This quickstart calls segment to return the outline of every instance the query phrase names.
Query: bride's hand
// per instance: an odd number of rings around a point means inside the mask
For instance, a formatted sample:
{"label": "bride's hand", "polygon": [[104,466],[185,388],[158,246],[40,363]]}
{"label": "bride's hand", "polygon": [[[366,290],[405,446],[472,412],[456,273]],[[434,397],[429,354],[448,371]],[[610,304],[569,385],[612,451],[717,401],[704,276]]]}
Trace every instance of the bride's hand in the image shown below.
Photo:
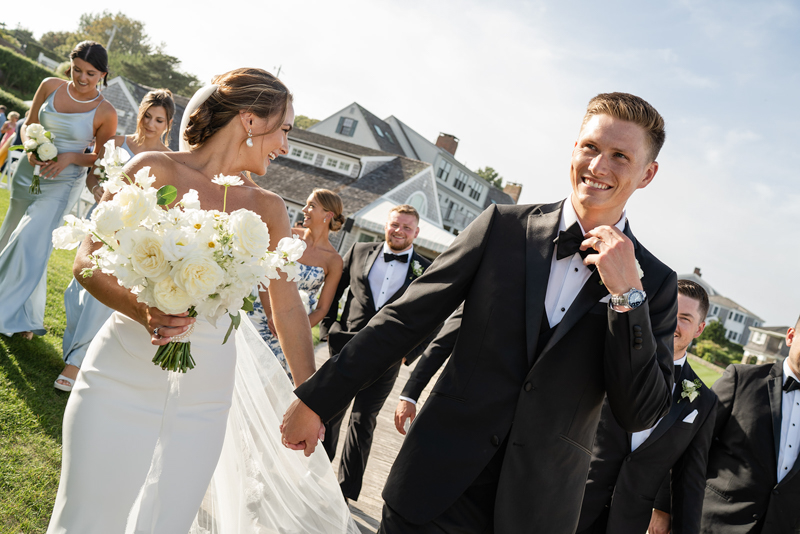
{"label": "bride's hand", "polygon": [[283,418],[283,422],[280,426],[284,446],[293,450],[303,450],[306,457],[311,455],[318,444],[318,440],[324,439],[324,425],[319,416],[300,400],[296,399],[288,408]]}
{"label": "bride's hand", "polygon": [[146,318],[142,323],[151,335],[151,343],[154,345],[164,345],[170,342],[172,337],[179,335],[187,331],[191,325],[197,320],[192,317],[188,317],[188,311],[181,314],[169,315],[154,307],[148,307],[146,310]]}

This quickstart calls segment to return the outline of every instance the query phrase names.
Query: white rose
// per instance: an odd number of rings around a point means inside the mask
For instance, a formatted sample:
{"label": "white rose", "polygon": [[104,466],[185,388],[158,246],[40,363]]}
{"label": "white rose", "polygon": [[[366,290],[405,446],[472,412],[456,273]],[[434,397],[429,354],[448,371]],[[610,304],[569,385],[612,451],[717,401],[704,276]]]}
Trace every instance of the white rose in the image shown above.
{"label": "white rose", "polygon": [[188,231],[178,228],[167,231],[164,237],[163,246],[163,250],[166,260],[173,262],[181,260],[199,248],[197,241],[193,240]]}
{"label": "white rose", "polygon": [[266,225],[256,213],[245,209],[239,209],[230,214],[228,226],[230,232],[233,237],[233,249],[235,253],[257,257],[263,257],[269,247],[270,239],[269,233]]}
{"label": "white rose", "polygon": [[187,209],[200,209],[200,204],[198,192],[194,189],[190,189],[181,199],[181,204]]}
{"label": "white rose", "polygon": [[29,139],[38,137],[42,135],[45,131],[42,125],[37,123],[27,125],[26,131]]}
{"label": "white rose", "polygon": [[125,225],[122,216],[122,208],[114,202],[101,202],[93,211],[91,215],[91,220],[95,225],[97,233],[102,236],[112,236]]}
{"label": "white rose", "polygon": [[114,200],[122,207],[122,218],[123,222],[126,227],[133,227],[139,225],[142,220],[145,219],[156,206],[156,198],[154,194],[149,194],[138,186],[127,185],[123,187],[118,193]]}
{"label": "white rose", "polygon": [[38,143],[35,139],[31,138],[24,142],[23,145],[25,151],[30,152],[34,151],[38,147]]}
{"label": "white rose", "polygon": [[195,308],[199,315],[205,317],[212,326],[216,326],[216,321],[227,312],[224,307],[222,309],[223,300],[218,296],[214,298],[207,298],[198,303]]}
{"label": "white rose", "polygon": [[224,272],[210,255],[196,251],[175,264],[172,269],[171,275],[177,285],[193,298],[197,300],[206,298],[210,295],[216,293],[219,285],[223,282]]}
{"label": "white rose", "polygon": [[179,287],[171,277],[167,276],[153,286],[152,290],[153,300],[153,304],[161,311],[168,314],[178,314],[187,311],[192,305],[193,299],[184,291]]}
{"label": "white rose", "polygon": [[169,272],[170,266],[164,257],[162,250],[163,243],[159,236],[151,232],[145,232],[143,236],[136,242],[131,252],[130,260],[131,264],[136,271],[142,275],[153,281],[158,281]]}
{"label": "white rose", "polygon": [[145,166],[135,173],[134,178],[136,183],[144,189],[148,188],[156,181],[156,177],[150,175],[150,166]]}
{"label": "white rose", "polygon": [[47,161],[51,160],[57,156],[58,152],[57,148],[51,142],[47,142],[40,145],[37,150],[37,156],[40,161]]}

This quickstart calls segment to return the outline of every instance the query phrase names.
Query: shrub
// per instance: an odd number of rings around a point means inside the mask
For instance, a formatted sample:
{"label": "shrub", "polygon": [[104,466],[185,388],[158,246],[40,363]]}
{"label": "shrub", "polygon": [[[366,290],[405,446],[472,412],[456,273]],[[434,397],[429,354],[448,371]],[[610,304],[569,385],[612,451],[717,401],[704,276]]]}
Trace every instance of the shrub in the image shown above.
{"label": "shrub", "polygon": [[6,90],[10,89],[25,99],[31,100],[43,78],[54,77],[54,72],[30,59],[7,48],[0,46],[0,83]]}
{"label": "shrub", "polygon": [[710,340],[706,339],[697,342],[695,350],[697,356],[703,359],[721,367],[727,367],[729,364],[741,362],[740,358],[737,358],[735,353]]}
{"label": "shrub", "polygon": [[23,101],[12,94],[4,90],[0,89],[0,104],[7,106],[7,111],[15,111],[19,112],[22,117],[24,114],[29,108]]}

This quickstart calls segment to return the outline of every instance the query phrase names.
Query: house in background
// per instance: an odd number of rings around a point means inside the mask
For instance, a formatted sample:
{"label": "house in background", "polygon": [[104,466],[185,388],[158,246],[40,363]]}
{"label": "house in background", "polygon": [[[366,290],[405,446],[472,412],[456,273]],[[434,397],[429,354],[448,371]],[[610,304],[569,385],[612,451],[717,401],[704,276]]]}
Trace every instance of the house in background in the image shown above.
{"label": "house in background", "polygon": [[685,279],[693,281],[704,287],[709,295],[710,307],[707,315],[706,322],[721,321],[726,331],[726,338],[731,341],[742,345],[746,343],[750,336],[751,328],[763,326],[764,322],[760,317],[729,298],[722,295],[713,288],[702,276],[700,268],[695,267],[693,274],[684,274],[678,275],[678,279]]}
{"label": "house in background", "polygon": [[383,120],[355,102],[310,127],[309,131],[386,153],[407,157],[430,164],[438,186],[437,201],[439,205],[444,229],[457,235],[491,203],[512,204],[518,200],[521,189],[520,184],[509,184],[502,192],[454,158],[460,140],[453,135],[441,133],[434,144],[394,116]]}
{"label": "house in background", "polygon": [[789,327],[783,326],[779,327],[750,327],[750,335],[747,342],[744,347],[744,351],[742,363],[760,364],[767,363],[773,363],[777,361],[782,361],[789,355],[789,348],[786,344],[785,339],[786,333]]}
{"label": "house in background", "polygon": [[[130,135],[136,131],[139,105],[146,94],[155,88],[149,87],[135,83],[121,76],[117,76],[110,81],[107,87],[103,91],[103,96],[116,108],[118,118],[117,135]],[[182,96],[173,94],[173,99],[175,103],[175,114],[171,128],[169,148],[174,151],[178,150],[181,119],[190,99]]]}
{"label": "house in background", "polygon": [[304,220],[302,210],[307,198],[315,188],[331,189],[342,198],[346,223],[340,231],[329,235],[333,246],[343,255],[354,242],[382,240],[388,212],[394,205],[407,204],[414,206],[420,214],[420,233],[415,242],[415,247],[419,253],[432,260],[446,249],[456,237],[443,229],[438,200],[438,185],[431,166],[427,163],[399,155],[346,142],[310,131],[295,129],[289,133],[289,153],[271,162],[265,175],[253,178],[258,185],[279,195],[285,200],[291,224]]}

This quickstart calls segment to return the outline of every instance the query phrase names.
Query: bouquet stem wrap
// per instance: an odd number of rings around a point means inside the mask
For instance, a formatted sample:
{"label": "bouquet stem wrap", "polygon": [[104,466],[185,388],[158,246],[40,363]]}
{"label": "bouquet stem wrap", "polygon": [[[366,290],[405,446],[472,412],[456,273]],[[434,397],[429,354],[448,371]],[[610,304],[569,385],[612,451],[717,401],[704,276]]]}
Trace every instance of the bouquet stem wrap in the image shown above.
{"label": "bouquet stem wrap", "polygon": [[[189,338],[194,326],[192,324],[187,332],[173,338],[175,340],[159,347],[152,361],[155,364],[159,366],[164,370],[184,373],[195,367],[195,363],[190,353],[191,345]],[[194,307],[190,307],[188,317],[196,317],[198,314]]]}

